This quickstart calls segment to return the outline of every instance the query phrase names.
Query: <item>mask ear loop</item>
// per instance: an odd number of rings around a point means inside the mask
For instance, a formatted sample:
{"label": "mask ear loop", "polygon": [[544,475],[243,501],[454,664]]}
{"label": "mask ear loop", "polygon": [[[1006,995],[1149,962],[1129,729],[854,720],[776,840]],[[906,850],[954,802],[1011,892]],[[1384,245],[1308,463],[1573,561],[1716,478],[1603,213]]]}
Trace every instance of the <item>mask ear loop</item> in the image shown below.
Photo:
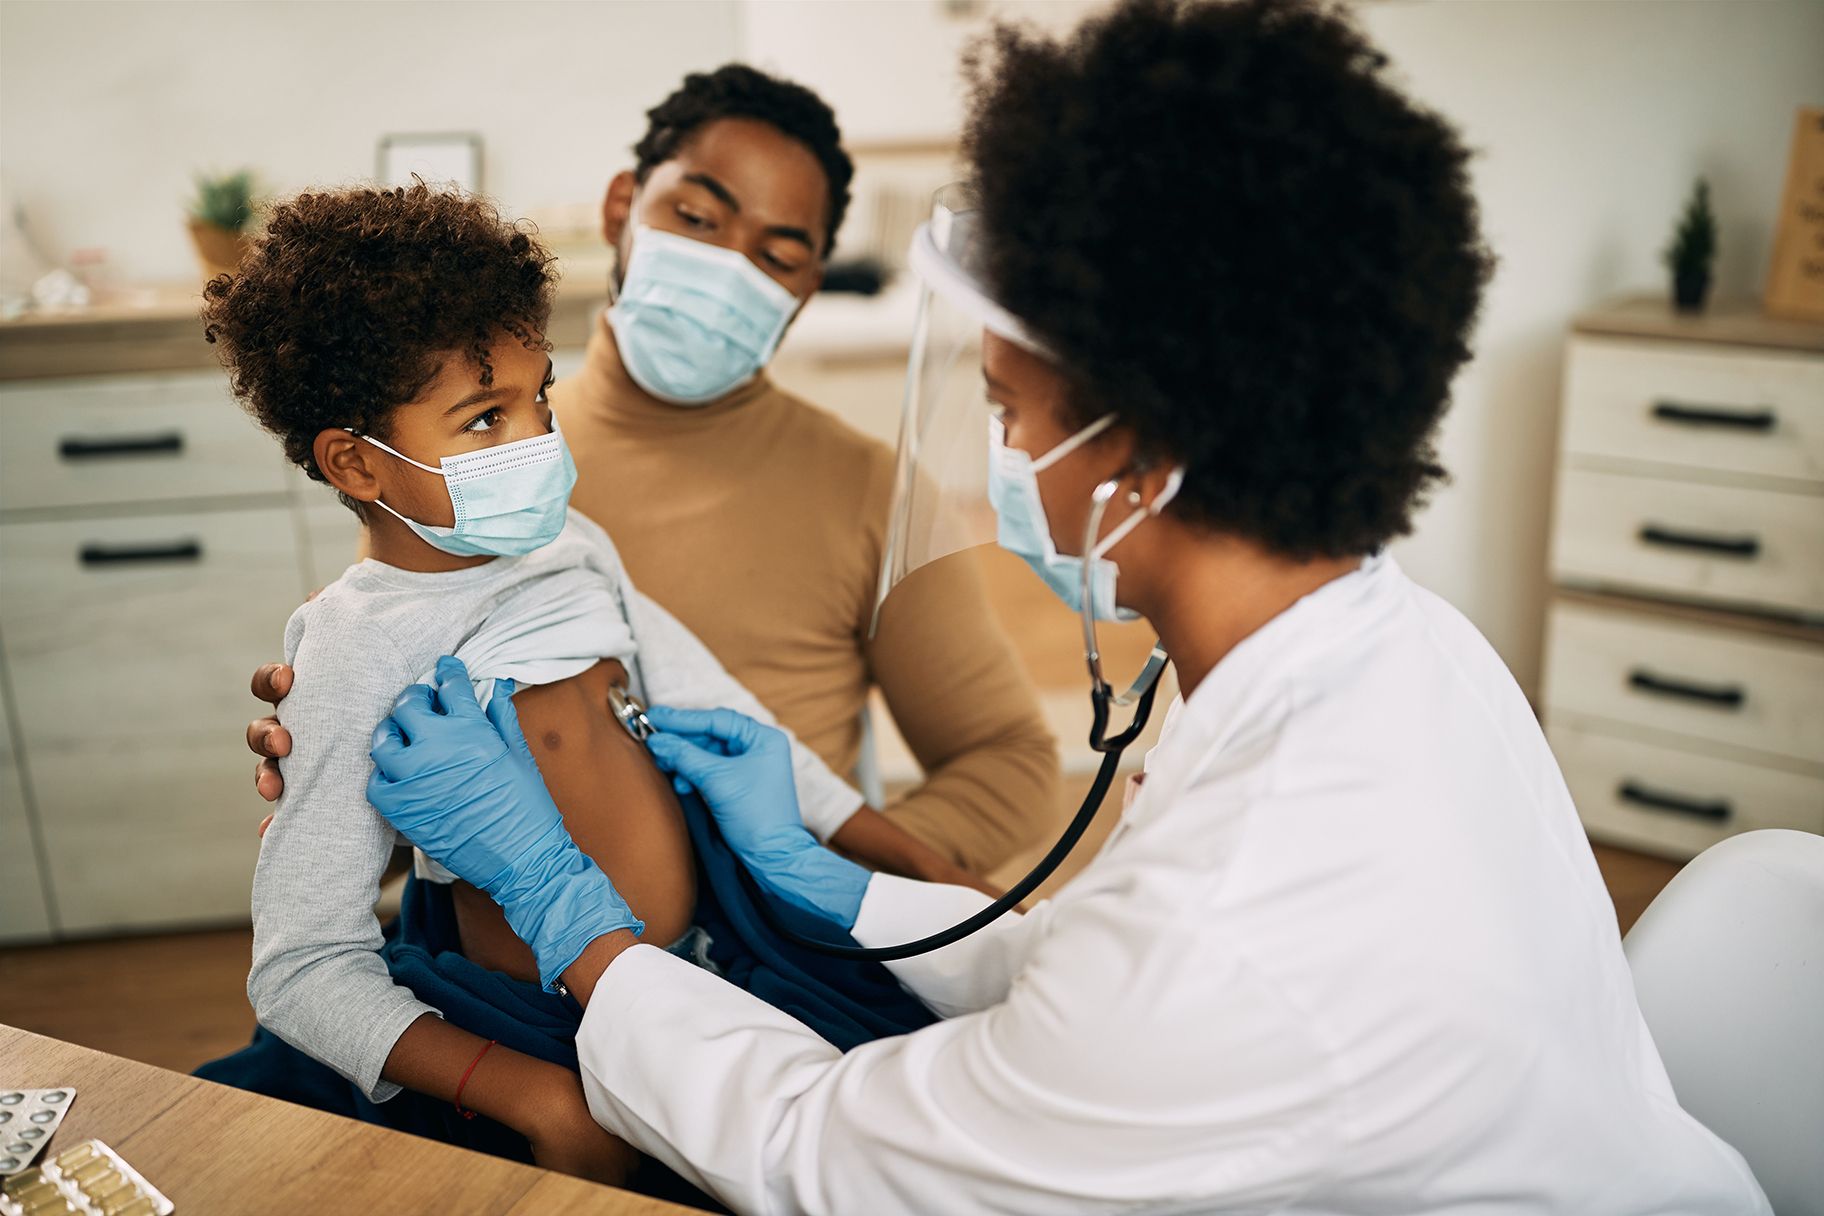
{"label": "mask ear loop", "polygon": [[[1171,472],[1165,487],[1149,506],[1137,511],[1098,544],[1097,538],[1106,507],[1119,490],[1121,477],[1104,480],[1094,491],[1085,533],[1081,607],[1086,663],[1091,682],[1093,720],[1089,740],[1092,749],[1103,754],[1122,751],[1135,740],[1147,725],[1159,679],[1169,658],[1157,637],[1145,666],[1128,689],[1117,697],[1104,677],[1098,643],[1092,591],[1092,578],[1095,561],[1146,519],[1156,516],[1174,499],[1182,485],[1184,471],[1181,465]],[[1112,739],[1106,735],[1111,705],[1120,709],[1138,703],[1128,728]]]}

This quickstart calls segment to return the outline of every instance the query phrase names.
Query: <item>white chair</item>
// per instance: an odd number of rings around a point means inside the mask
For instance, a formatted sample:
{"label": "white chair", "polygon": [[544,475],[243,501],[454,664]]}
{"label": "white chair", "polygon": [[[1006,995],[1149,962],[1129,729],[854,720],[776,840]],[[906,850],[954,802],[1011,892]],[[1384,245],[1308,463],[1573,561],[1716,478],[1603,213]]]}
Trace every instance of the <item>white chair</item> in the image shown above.
{"label": "white chair", "polygon": [[1706,850],[1679,873],[1647,909],[1624,942],[1642,1011],[1682,1107],[1744,1155],[1779,1216],[1824,1216],[1824,837],[1797,830],[1760,830],[1732,837]]}

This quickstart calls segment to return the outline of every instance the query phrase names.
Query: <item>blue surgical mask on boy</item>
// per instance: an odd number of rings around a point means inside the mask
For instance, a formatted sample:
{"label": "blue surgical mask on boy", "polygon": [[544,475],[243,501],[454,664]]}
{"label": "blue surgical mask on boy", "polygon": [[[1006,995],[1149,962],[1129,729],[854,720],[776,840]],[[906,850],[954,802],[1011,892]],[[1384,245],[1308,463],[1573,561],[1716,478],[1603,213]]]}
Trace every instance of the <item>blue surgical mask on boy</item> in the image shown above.
{"label": "blue surgical mask on boy", "polygon": [[608,313],[623,365],[634,382],[654,397],[678,406],[704,406],[754,379],[772,356],[801,301],[739,252],[642,225],[635,228],[630,257],[617,298]]}
{"label": "blue surgical mask on boy", "polygon": [[455,556],[524,556],[556,540],[566,524],[568,501],[576,480],[576,467],[554,416],[550,433],[516,442],[442,457],[437,468],[407,457],[381,441],[347,428],[366,442],[414,466],[443,478],[454,509],[454,526],[427,525],[408,518],[378,499],[374,503],[399,519],[426,543]]}
{"label": "blue surgical mask on boy", "polygon": [[1061,555],[1056,549],[1040,495],[1037,474],[1052,466],[1113,424],[1116,416],[1111,413],[1086,426],[1036,459],[1026,452],[1006,446],[1004,425],[999,417],[990,417],[988,495],[997,517],[997,544],[1020,557],[1067,606],[1082,613],[1084,562],[1090,562],[1090,593],[1093,618],[1102,621],[1132,621],[1138,614],[1116,603],[1117,564],[1104,556],[1144,520],[1158,514],[1176,495],[1182,482],[1183,469],[1175,469],[1152,505],[1135,511],[1090,548],[1084,556]]}

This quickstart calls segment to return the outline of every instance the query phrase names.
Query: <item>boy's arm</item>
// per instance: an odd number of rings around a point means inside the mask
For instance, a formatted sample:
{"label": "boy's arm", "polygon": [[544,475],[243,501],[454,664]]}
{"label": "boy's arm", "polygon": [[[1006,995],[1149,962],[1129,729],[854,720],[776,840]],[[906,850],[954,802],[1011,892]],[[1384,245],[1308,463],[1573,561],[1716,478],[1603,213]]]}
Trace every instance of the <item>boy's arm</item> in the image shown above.
{"label": "boy's arm", "polygon": [[638,1161],[638,1152],[600,1126],[588,1110],[578,1073],[495,1044],[428,1014],[418,1018],[395,1043],[382,1073],[393,1084],[454,1104],[460,1088],[461,1108],[502,1123],[527,1138],[539,1166],[609,1184],[623,1183]]}

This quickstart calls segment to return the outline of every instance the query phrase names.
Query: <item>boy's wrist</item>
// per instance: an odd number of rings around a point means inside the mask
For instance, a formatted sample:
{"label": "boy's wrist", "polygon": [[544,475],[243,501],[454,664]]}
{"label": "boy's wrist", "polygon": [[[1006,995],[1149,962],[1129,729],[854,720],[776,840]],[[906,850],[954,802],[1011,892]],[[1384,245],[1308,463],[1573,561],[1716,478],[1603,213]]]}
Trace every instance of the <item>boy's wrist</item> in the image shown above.
{"label": "boy's wrist", "polygon": [[520,1056],[517,1061],[511,1092],[502,1095],[503,1108],[496,1119],[530,1140],[554,1118],[567,1116],[575,1104],[586,1112],[586,1103],[578,1076],[563,1067],[530,1057]]}

